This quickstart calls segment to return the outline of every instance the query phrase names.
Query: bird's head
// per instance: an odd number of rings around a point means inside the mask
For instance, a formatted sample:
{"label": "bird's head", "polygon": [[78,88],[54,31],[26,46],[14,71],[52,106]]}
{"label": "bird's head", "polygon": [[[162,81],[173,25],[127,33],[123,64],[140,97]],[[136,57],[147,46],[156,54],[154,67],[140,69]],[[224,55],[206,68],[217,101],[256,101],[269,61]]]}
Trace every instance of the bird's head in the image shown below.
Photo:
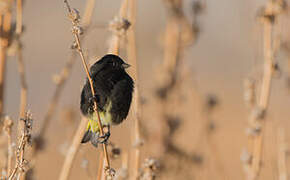
{"label": "bird's head", "polygon": [[95,63],[104,68],[106,68],[121,69],[125,69],[129,67],[130,67],[130,65],[126,63],[118,56],[112,54],[108,54],[103,57],[98,61]]}

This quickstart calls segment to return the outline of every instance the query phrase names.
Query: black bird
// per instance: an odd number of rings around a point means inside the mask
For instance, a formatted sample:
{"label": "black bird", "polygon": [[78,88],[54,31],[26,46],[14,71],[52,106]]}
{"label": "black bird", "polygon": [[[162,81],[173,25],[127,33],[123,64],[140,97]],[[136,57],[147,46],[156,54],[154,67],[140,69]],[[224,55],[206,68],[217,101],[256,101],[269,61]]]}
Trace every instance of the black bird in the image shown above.
{"label": "black bird", "polygon": [[[95,97],[92,96],[90,85],[88,79],[87,79],[82,91],[81,96],[80,108],[82,112],[89,120],[87,130],[84,136],[83,135],[82,143],[85,143],[89,141],[95,146],[99,143],[105,143],[110,135],[110,124],[115,125],[119,124],[127,117],[131,103],[133,90],[134,88],[134,83],[131,77],[127,73],[125,69],[129,67],[130,65],[124,62],[121,58],[117,56],[112,54],[108,54],[103,57],[93,65],[92,65],[90,69],[91,77],[93,82],[93,86],[95,93]],[[108,132],[106,132],[104,136],[100,136],[100,130],[98,126],[96,113],[94,111],[94,101],[96,101],[101,121],[103,126],[108,128]]]}

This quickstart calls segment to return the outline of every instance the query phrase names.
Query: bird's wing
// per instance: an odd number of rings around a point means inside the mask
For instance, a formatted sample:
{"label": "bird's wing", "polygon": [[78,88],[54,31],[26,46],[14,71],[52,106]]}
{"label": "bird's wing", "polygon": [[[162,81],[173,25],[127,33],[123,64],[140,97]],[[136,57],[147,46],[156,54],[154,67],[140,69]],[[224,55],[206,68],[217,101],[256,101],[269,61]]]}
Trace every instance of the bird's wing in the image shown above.
{"label": "bird's wing", "polygon": [[113,122],[117,124],[127,117],[131,102],[132,98],[133,86],[133,81],[130,76],[126,74],[124,79],[123,79],[119,81],[115,84],[111,94],[110,98],[112,105],[110,112],[111,112]]}

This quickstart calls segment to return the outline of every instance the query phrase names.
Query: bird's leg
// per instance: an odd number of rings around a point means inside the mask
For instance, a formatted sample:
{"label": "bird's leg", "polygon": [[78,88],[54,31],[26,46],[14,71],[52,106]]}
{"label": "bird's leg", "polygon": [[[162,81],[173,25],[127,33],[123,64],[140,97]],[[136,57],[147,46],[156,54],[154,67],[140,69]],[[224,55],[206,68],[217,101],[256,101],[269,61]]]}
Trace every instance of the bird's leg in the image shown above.
{"label": "bird's leg", "polygon": [[[98,141],[100,144],[106,144],[111,134],[110,133],[110,125],[104,125],[103,128],[106,127],[107,127],[107,131],[106,132],[105,131],[103,135],[98,137],[99,138]],[[99,140],[100,139],[102,140]]]}

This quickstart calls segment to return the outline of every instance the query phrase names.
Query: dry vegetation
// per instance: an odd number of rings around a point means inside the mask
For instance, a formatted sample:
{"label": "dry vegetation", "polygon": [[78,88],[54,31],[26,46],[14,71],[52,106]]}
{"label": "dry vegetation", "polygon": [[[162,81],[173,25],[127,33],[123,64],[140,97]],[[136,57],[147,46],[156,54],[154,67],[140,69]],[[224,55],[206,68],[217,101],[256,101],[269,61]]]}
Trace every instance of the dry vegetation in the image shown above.
{"label": "dry vegetation", "polygon": [[[30,109],[29,92],[29,82],[26,74],[31,65],[25,61],[23,35],[25,12],[23,0],[0,0],[0,157],[1,179],[37,179],[41,175],[51,180],[50,172],[56,172],[59,180],[74,179],[79,175],[84,179],[152,180],[157,179],[231,179],[266,180],[274,179],[285,180],[289,179],[289,160],[287,123],[279,121],[268,115],[271,110],[271,90],[275,84],[275,79],[285,78],[288,91],[290,86],[290,40],[288,35],[289,19],[287,1],[281,0],[265,0],[264,5],[258,10],[255,24],[261,28],[263,42],[255,49],[263,54],[256,65],[244,75],[245,81],[244,99],[249,112],[246,130],[243,139],[247,138],[247,141],[235,141],[229,146],[225,145],[221,134],[231,138],[232,128],[223,128],[229,124],[217,122],[216,116],[221,110],[223,99],[214,94],[206,95],[199,90],[195,83],[196,75],[191,68],[188,61],[188,51],[195,48],[202,33],[202,17],[208,10],[206,0],[194,0],[189,3],[182,0],[161,0],[166,16],[164,30],[160,29],[163,53],[162,63],[154,63],[155,70],[145,70],[148,74],[154,72],[150,81],[153,87],[150,91],[143,86],[141,79],[147,79],[141,75],[143,58],[137,55],[143,50],[138,48],[136,29],[139,22],[137,0],[121,0],[119,10],[111,21],[107,22],[108,44],[106,52],[122,56],[132,67],[129,71],[135,82],[135,91],[126,129],[120,135],[113,130],[112,138],[120,136],[116,141],[112,140],[96,149],[87,144],[82,146],[80,142],[86,127],[87,119],[74,110],[68,112],[59,105],[63,97],[69,94],[63,92],[73,72],[74,64],[82,66],[90,82],[92,95],[94,91],[88,65],[90,59],[96,60],[87,51],[86,43],[95,29],[103,28],[93,23],[98,0],[84,0],[84,10],[73,8],[74,0],[64,0],[63,20],[72,22],[71,33],[72,42],[70,56],[61,70],[53,79],[55,87],[50,100],[46,111],[40,121],[33,119],[34,110]],[[17,60],[18,67],[11,71],[19,71],[19,114],[15,106],[13,110],[19,115],[15,118],[5,112],[7,99],[5,95],[6,77],[8,55]],[[49,134],[58,133],[57,142],[68,141],[68,145],[64,147],[64,156],[56,169],[51,163],[59,155],[48,153],[52,149]],[[230,154],[239,143],[241,156],[240,167],[232,170],[232,163],[236,158]],[[58,128],[58,124],[54,120],[58,115],[57,111],[66,114],[62,117],[65,127]],[[232,113],[230,107],[224,108],[226,113]],[[94,101],[94,109],[98,115],[97,103]],[[185,3],[191,5],[192,9],[185,8]],[[34,130],[35,120],[40,125]],[[281,59],[286,59],[287,63],[280,63]],[[98,116],[98,125],[103,126]],[[99,134],[104,135],[103,127]],[[284,69],[280,64],[287,64]],[[283,70],[288,73],[283,77]],[[66,135],[66,131],[74,132]],[[77,124],[73,119],[79,119]],[[97,53],[99,58],[103,55]],[[239,131],[244,131],[240,126]],[[46,168],[42,171],[39,167]],[[78,108],[78,104],[73,105]]]}

